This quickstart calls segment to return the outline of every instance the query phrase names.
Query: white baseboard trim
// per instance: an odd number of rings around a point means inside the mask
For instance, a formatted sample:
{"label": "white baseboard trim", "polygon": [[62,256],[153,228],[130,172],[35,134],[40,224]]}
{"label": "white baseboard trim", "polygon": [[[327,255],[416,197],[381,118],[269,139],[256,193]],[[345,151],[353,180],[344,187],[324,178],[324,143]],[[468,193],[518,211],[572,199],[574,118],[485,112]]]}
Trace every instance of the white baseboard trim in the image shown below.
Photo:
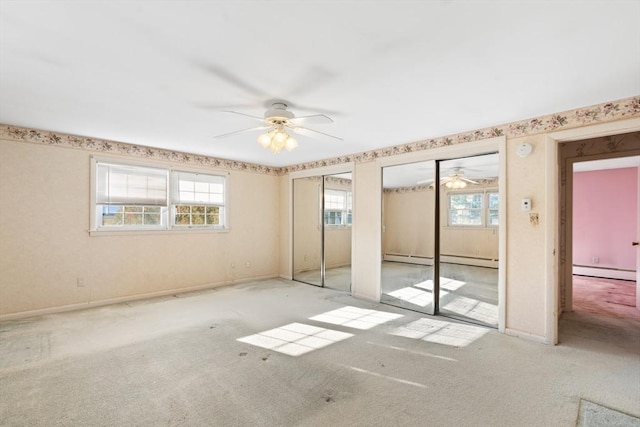
{"label": "white baseboard trim", "polygon": [[374,296],[367,294],[358,293],[356,292],[357,293],[352,293],[351,296],[357,299],[363,300],[369,302],[380,303],[380,301],[379,297]]}
{"label": "white baseboard trim", "polygon": [[550,344],[546,338],[542,336],[537,335],[522,331],[507,328],[506,327],[504,333],[507,335],[512,336],[539,343],[544,344]]}
{"label": "white baseboard trim", "polygon": [[604,278],[623,280],[636,281],[636,272],[629,270],[623,270],[595,267],[581,266],[573,265],[573,274],[576,275]]}
{"label": "white baseboard trim", "polygon": [[15,320],[38,316],[61,313],[115,304],[145,299],[175,294],[179,294],[208,289],[212,289],[235,284],[240,284],[254,281],[270,279],[279,277],[276,275],[268,275],[266,276],[258,276],[249,278],[232,280],[215,283],[211,283],[183,288],[172,289],[123,297],[111,298],[103,300],[86,302],[46,308],[6,314],[0,316],[0,321]]}

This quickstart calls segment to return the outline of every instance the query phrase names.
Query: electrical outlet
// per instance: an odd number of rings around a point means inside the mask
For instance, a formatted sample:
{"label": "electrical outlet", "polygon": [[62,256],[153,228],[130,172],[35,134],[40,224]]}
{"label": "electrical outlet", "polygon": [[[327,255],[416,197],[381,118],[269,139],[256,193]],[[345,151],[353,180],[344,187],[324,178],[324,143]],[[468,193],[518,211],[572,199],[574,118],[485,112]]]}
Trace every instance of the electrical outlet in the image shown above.
{"label": "electrical outlet", "polygon": [[251,266],[251,264],[248,260],[246,263],[246,268],[250,268]]}
{"label": "electrical outlet", "polygon": [[77,287],[84,287],[86,286],[85,281],[83,278],[78,277],[77,280]]}
{"label": "electrical outlet", "polygon": [[599,262],[599,257],[593,257],[592,259],[592,263],[594,264],[598,264]]}

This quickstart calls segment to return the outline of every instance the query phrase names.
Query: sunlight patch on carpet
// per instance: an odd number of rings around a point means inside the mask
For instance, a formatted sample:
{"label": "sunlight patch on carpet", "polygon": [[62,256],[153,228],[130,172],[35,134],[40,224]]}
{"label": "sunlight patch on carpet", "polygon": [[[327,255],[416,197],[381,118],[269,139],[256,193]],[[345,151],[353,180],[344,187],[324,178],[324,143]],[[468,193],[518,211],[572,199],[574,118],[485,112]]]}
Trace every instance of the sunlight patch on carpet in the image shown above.
{"label": "sunlight patch on carpet", "polygon": [[309,318],[311,320],[349,327],[362,330],[367,330],[389,321],[403,317],[403,315],[399,314],[380,311],[368,309],[364,309],[351,306],[347,306],[342,308],[331,311]]}
{"label": "sunlight patch on carpet", "polygon": [[297,356],[325,347],[353,336],[353,334],[297,323],[293,323],[246,337],[238,338],[237,341],[276,351],[285,354],[292,356]]}
{"label": "sunlight patch on carpet", "polygon": [[470,344],[485,335],[489,330],[483,327],[471,325],[455,323],[441,320],[423,318],[391,330],[389,333],[393,335],[426,341],[456,347],[464,347]]}

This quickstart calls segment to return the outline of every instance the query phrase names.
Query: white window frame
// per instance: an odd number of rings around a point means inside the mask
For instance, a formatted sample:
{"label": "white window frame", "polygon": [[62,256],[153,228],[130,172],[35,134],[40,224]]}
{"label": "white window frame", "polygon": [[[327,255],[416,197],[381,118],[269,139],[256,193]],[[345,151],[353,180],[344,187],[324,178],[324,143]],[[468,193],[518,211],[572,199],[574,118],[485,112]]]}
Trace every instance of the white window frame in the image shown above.
{"label": "white window frame", "polygon": [[[498,194],[499,198],[499,192],[497,188],[488,188],[484,189],[459,191],[449,191],[447,194],[447,226],[454,228],[471,228],[475,229],[486,228],[498,228],[499,224],[490,224],[488,223],[490,216],[489,199],[489,194]],[[451,196],[456,195],[474,195],[476,194],[481,194],[482,207],[478,209],[481,213],[481,223],[476,225],[470,224],[453,224],[451,216]],[[498,208],[493,210],[500,212],[499,205]]]}
{"label": "white window frame", "polygon": [[[201,172],[187,171],[180,169],[175,169],[170,172],[170,191],[169,195],[171,227],[179,229],[225,229],[226,225],[227,211],[227,181],[225,176],[218,174],[207,173]],[[199,174],[213,179],[209,180],[210,184],[220,180],[222,184],[222,201],[213,201],[195,200],[191,201],[185,200],[180,200],[180,195],[179,182],[180,174],[190,175],[194,175],[196,180]],[[217,207],[219,210],[218,214],[221,224],[177,224],[176,219],[178,206],[201,206],[205,208],[205,221],[206,219],[206,209],[210,207]],[[194,199],[197,192],[194,187]],[[207,180],[206,179],[201,181],[204,184]],[[204,195],[207,192],[199,192]]]}
{"label": "white window frame", "polygon": [[[90,235],[116,234],[146,234],[176,232],[225,232],[229,230],[228,208],[229,186],[229,172],[177,167],[161,163],[151,162],[141,162],[124,159],[98,156],[91,156],[90,227],[89,231]],[[166,171],[166,204],[161,206],[161,225],[139,225],[105,226],[101,225],[100,210],[98,202],[99,195],[97,190],[98,180],[98,164],[110,164],[115,166],[154,169]],[[180,173],[197,174],[221,178],[223,185],[223,203],[212,203],[208,205],[220,207],[221,225],[189,225],[175,224],[176,199],[172,189],[175,182],[174,176]],[[200,203],[194,203],[190,206],[200,206]]]}

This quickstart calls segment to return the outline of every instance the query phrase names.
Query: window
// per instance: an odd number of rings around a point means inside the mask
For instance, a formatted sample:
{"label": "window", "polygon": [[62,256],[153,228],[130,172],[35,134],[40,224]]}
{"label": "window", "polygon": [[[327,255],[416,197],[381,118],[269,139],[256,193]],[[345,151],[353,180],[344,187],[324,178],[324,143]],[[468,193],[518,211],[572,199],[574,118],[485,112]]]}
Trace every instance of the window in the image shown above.
{"label": "window", "polygon": [[325,189],[324,198],[324,224],[330,226],[342,226],[351,225],[352,221],[352,194],[350,191],[330,189]]}
{"label": "window", "polygon": [[136,165],[112,163],[107,161],[95,160],[94,205],[95,219],[92,229],[99,230],[158,230],[200,228],[224,228],[226,224],[225,216],[226,194],[226,180],[225,176],[174,170],[169,168],[140,166]]}
{"label": "window", "polygon": [[499,222],[499,193],[492,191],[465,193],[449,193],[448,200],[449,204],[448,209],[449,217],[448,226],[454,226],[482,227],[484,226],[498,226]]}
{"label": "window", "polygon": [[224,226],[225,178],[221,176],[183,172],[172,172],[172,181],[173,225],[180,227],[189,226],[208,227],[219,227]]}

